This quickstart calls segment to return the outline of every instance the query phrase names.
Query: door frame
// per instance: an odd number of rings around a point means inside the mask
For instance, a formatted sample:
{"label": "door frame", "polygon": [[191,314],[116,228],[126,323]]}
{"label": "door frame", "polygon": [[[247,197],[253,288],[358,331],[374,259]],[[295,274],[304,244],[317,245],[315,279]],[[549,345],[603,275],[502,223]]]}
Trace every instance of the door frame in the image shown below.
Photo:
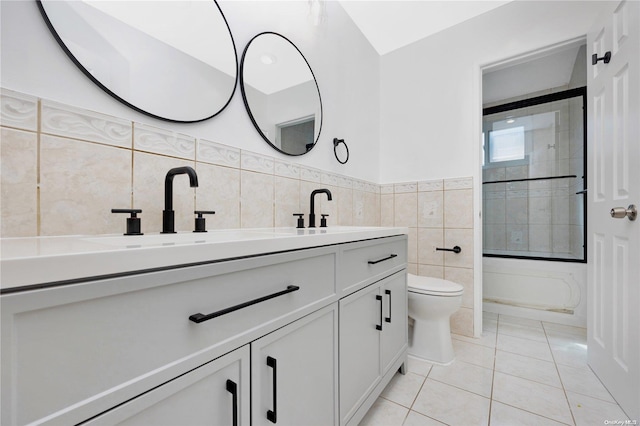
{"label": "door frame", "polygon": [[[584,35],[555,43],[532,51],[525,51],[515,55],[511,55],[496,61],[477,63],[473,66],[476,77],[473,82],[473,92],[478,94],[473,116],[475,133],[472,137],[476,137],[477,143],[474,143],[474,157],[476,161],[473,174],[475,184],[473,189],[474,207],[474,248],[476,255],[474,261],[474,336],[479,338],[482,334],[483,308],[483,264],[482,243],[483,239],[482,216],[482,152],[480,144],[480,140],[482,133],[483,109],[483,77],[486,72],[498,70],[505,67],[527,62],[546,55],[554,51],[565,49],[573,45],[586,44],[588,35]],[[585,176],[587,172],[585,168]]]}

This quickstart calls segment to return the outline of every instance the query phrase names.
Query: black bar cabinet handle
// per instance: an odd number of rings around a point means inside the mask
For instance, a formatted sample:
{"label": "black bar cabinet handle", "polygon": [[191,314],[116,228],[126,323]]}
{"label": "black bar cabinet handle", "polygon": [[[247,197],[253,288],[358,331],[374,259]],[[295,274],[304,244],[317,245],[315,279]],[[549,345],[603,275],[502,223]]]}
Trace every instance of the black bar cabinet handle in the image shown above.
{"label": "black bar cabinet handle", "polygon": [[276,359],[272,357],[268,356],[266,360],[267,365],[273,369],[273,382],[272,386],[273,400],[273,410],[267,410],[267,419],[275,424],[277,421],[277,366],[276,368],[277,363]]}
{"label": "black bar cabinet handle", "polygon": [[289,285],[286,289],[269,295],[265,296],[246,302],[237,305],[206,315],[199,313],[194,314],[189,317],[189,320],[196,323],[200,323],[229,313],[273,298],[299,290],[300,288],[299,286]]}
{"label": "black bar cabinet handle", "polygon": [[397,254],[392,254],[387,257],[374,261],[368,261],[368,264],[372,265],[375,264],[388,260],[389,260],[398,256]]}
{"label": "black bar cabinet handle", "polygon": [[238,426],[238,401],[237,384],[231,380],[228,379],[226,382],[226,390],[232,394],[232,408],[233,412],[232,419],[233,417],[232,426]]}
{"label": "black bar cabinet handle", "polygon": [[388,298],[389,302],[389,316],[387,317],[385,317],[385,322],[390,323],[391,323],[391,308],[392,304],[391,297],[391,291],[389,290],[385,290],[385,294],[389,296]]}
{"label": "black bar cabinet handle", "polygon": [[436,248],[436,251],[447,251],[456,253],[460,253],[461,252],[461,248],[459,246],[455,246],[452,248]]}
{"label": "black bar cabinet handle", "polygon": [[382,326],[383,320],[382,322],[383,314],[383,304],[382,299],[383,299],[381,295],[376,295],[376,300],[380,301],[380,319],[379,324],[376,324],[376,330],[382,331]]}

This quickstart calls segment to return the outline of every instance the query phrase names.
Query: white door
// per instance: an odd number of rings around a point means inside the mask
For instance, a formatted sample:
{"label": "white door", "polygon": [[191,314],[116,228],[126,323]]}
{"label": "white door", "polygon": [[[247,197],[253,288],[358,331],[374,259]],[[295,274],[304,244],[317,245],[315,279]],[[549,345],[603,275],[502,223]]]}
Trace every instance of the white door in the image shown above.
{"label": "white door", "polygon": [[596,65],[588,64],[588,190],[588,363],[626,413],[632,419],[640,419],[640,219],[631,222],[627,217],[611,218],[611,208],[640,204],[640,1],[627,0],[620,3],[612,3],[611,11],[603,15],[600,24],[588,35],[588,49],[600,58],[610,51],[610,63],[600,59]]}

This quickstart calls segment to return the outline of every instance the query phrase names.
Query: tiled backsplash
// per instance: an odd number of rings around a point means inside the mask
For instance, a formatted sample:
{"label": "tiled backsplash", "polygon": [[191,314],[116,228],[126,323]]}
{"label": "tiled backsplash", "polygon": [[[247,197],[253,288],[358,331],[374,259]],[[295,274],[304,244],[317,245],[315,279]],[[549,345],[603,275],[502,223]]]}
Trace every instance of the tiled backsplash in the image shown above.
{"label": "tiled backsplash", "polygon": [[[311,193],[314,189],[328,188],[334,196],[330,202],[322,195],[316,199],[316,214],[329,213],[329,224],[365,226],[409,226],[409,268],[412,273],[449,279],[465,285],[463,306],[451,321],[455,333],[473,335],[473,213],[472,178],[381,185],[335,174],[140,123],[125,120],[2,89],[1,104],[1,237],[10,237],[88,234],[111,234],[124,232],[125,216],[109,213],[112,208],[142,208],[142,231],[147,234],[161,231],[164,202],[164,177],[170,168],[187,165],[195,168],[200,182],[197,189],[190,189],[186,175],[174,178],[174,209],[176,213],[176,231],[191,231],[194,226],[194,210],[215,210],[216,214],[207,218],[207,227],[211,229],[296,226],[293,213],[308,213]],[[434,247],[449,247],[462,246],[462,253],[436,252]]]}
{"label": "tiled backsplash", "polygon": [[174,209],[176,213],[176,231],[190,231],[194,227],[194,209],[217,211],[207,221],[209,229],[295,226],[294,213],[308,213],[310,192],[324,186],[332,191],[333,202],[319,196],[315,213],[329,213],[329,224],[373,226],[380,225],[380,186],[376,184],[330,173],[164,129],[105,115],[2,89],[1,106],[2,143],[1,148],[2,174],[2,237],[116,233],[124,232],[125,216],[109,213],[112,208],[142,208],[142,230],[146,233],[160,232],[164,199],[164,177],[170,168],[187,165],[196,168],[200,186],[195,190],[189,187],[186,175],[174,178]]}
{"label": "tiled backsplash", "polygon": [[[409,227],[409,273],[446,279],[462,284],[465,288],[463,296],[462,307],[451,317],[452,332],[473,337],[474,278],[473,177],[462,178],[381,185],[381,226],[402,226]],[[444,251],[435,251],[436,247],[451,248],[457,245],[463,250],[458,254]]]}

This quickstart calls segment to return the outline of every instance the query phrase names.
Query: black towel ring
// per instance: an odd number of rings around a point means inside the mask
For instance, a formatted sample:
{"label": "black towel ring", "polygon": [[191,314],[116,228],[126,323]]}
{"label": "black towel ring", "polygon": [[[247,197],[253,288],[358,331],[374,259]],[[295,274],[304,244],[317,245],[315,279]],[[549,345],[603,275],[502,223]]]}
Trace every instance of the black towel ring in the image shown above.
{"label": "black towel ring", "polygon": [[[338,162],[342,164],[346,164],[349,158],[349,150],[347,145],[343,139],[334,138],[333,140],[334,150],[334,154]],[[339,156],[337,150],[337,149],[340,144],[343,144],[346,151],[346,158],[342,161]]]}

